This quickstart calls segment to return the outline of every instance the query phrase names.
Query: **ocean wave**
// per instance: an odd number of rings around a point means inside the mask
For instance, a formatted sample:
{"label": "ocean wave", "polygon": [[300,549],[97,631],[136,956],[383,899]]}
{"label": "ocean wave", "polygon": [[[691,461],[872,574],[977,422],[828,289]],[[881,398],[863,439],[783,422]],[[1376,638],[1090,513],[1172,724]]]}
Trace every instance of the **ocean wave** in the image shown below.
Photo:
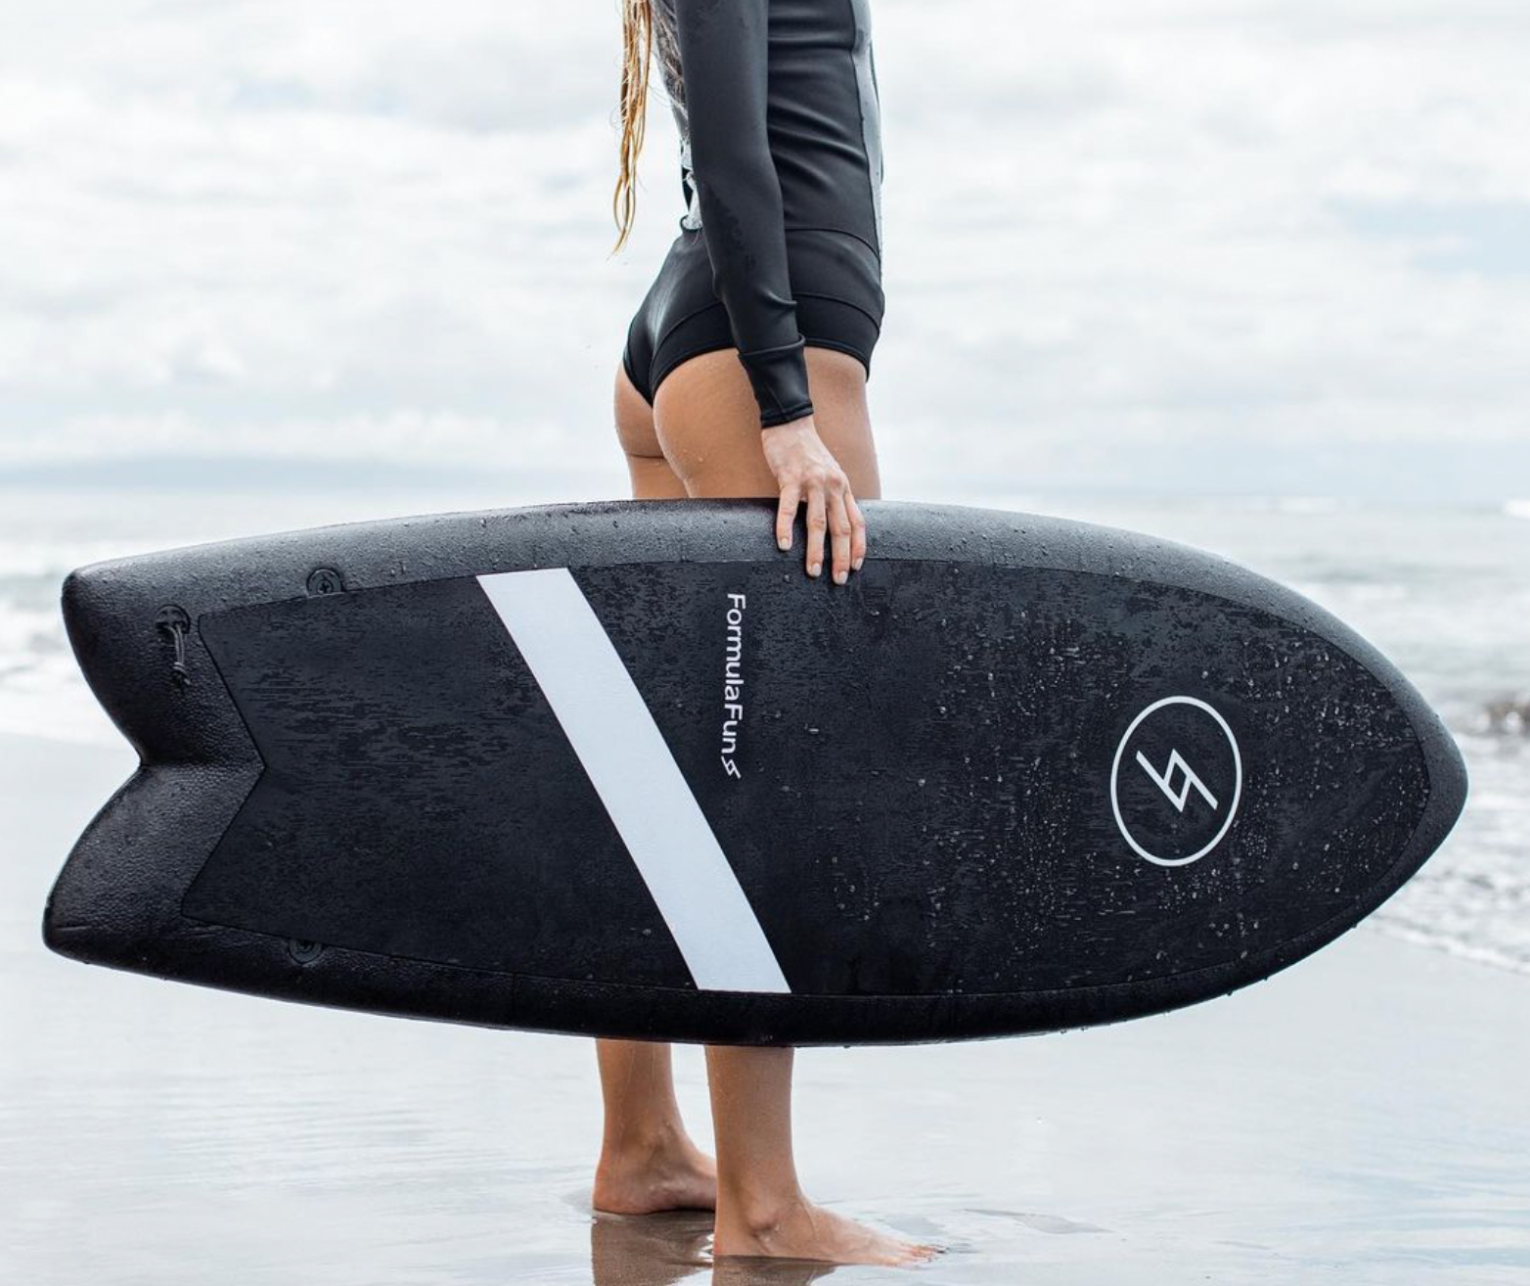
{"label": "ocean wave", "polygon": [[0,667],[0,732],[74,744],[112,747],[126,744],[121,734],[96,701],[74,665],[73,658],[63,654],[50,660],[25,667]]}
{"label": "ocean wave", "polygon": [[1478,730],[1490,736],[1511,736],[1530,737],[1530,697],[1507,696],[1487,701],[1481,708]]}
{"label": "ocean wave", "polygon": [[1290,496],[1277,498],[1275,505],[1276,511],[1285,514],[1310,515],[1336,513],[1343,507],[1341,501],[1335,497],[1313,496]]}
{"label": "ocean wave", "polygon": [[1441,951],[1454,957],[1517,973],[1530,975],[1530,943],[1518,949],[1472,941],[1462,937],[1444,934],[1426,927],[1392,920],[1384,911],[1376,915],[1375,920],[1378,930],[1392,937],[1417,945]]}

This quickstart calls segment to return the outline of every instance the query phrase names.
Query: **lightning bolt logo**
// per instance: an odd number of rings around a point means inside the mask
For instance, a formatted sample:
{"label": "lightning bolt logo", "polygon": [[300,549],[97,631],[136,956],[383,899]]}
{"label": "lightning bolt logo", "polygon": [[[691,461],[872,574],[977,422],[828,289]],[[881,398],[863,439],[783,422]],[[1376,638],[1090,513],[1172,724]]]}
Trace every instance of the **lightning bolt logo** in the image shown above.
{"label": "lightning bolt logo", "polygon": [[[1200,860],[1224,841],[1239,810],[1243,784],[1243,759],[1232,728],[1216,708],[1201,698],[1180,694],[1155,699],[1133,718],[1117,745],[1109,775],[1109,800],[1113,819],[1124,842],[1142,859],[1161,867],[1181,867]],[[1181,820],[1173,820],[1149,797],[1134,813],[1142,833],[1136,835],[1122,808],[1120,791],[1132,758],[1179,814]],[[1203,731],[1194,733],[1197,759],[1212,773],[1223,798],[1217,798],[1176,749],[1171,749],[1161,772],[1140,749],[1130,756],[1129,747],[1136,743],[1164,746],[1191,736],[1187,720]],[[1158,720],[1156,733],[1150,740],[1134,742],[1138,729],[1149,719]],[[1226,758],[1205,738],[1210,729],[1212,724],[1226,745]],[[1185,817],[1192,793],[1198,794],[1206,807],[1196,803],[1194,813]],[[1225,761],[1232,772],[1225,787],[1221,766]]]}
{"label": "lightning bolt logo", "polygon": [[[1191,790],[1198,792],[1214,812],[1219,807],[1217,799],[1174,748],[1163,771],[1157,771],[1140,750],[1135,753],[1136,761],[1170,801],[1178,812],[1183,813]],[[1177,791],[1170,786],[1177,768],[1182,775],[1180,785]]]}

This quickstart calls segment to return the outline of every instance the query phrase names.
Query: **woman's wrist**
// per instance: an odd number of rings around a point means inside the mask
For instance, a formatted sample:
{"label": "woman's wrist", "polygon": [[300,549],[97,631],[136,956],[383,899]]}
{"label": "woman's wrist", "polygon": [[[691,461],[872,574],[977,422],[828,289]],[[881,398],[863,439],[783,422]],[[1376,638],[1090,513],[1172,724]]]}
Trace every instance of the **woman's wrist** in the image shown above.
{"label": "woman's wrist", "polygon": [[795,421],[811,413],[812,408],[805,355],[805,339],[799,334],[792,343],[775,347],[739,352],[739,358],[748,376],[761,412],[761,428],[774,427]]}
{"label": "woman's wrist", "polygon": [[767,434],[781,430],[815,428],[814,412],[810,409],[804,413],[798,414],[795,418],[768,425],[762,425],[761,434]]}

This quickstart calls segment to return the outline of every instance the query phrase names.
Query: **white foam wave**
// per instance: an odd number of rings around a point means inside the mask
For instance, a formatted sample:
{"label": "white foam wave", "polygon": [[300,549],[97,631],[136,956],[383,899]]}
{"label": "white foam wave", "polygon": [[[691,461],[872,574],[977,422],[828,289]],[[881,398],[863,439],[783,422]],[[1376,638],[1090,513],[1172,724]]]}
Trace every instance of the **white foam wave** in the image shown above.
{"label": "white foam wave", "polygon": [[1313,496],[1291,496],[1278,499],[1275,506],[1278,512],[1289,514],[1324,514],[1337,512],[1341,507],[1340,501],[1335,497]]}
{"label": "white foam wave", "polygon": [[1379,914],[1375,919],[1377,929],[1392,937],[1421,946],[1438,950],[1457,958],[1530,976],[1530,956],[1495,945],[1487,945],[1437,933],[1411,925],[1391,920]]}
{"label": "white foam wave", "polygon": [[48,672],[53,667],[39,667],[26,673],[5,675],[0,682],[0,732],[83,745],[121,747],[126,744],[121,734],[98,704],[81,677]]}

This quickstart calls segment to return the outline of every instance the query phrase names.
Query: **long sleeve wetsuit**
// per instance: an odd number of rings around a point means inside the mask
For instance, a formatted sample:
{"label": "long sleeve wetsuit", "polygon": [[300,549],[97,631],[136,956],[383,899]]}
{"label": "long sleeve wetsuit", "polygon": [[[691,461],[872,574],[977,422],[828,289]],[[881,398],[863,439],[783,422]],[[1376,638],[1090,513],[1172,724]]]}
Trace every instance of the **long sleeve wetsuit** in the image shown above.
{"label": "long sleeve wetsuit", "polygon": [[682,181],[689,205],[681,227],[701,228],[712,269],[713,290],[726,309],[733,338],[759,405],[762,428],[787,423],[811,413],[806,363],[789,269],[787,231],[793,227],[853,235],[881,254],[880,184],[882,171],[878,106],[866,0],[652,0],[659,62],[682,138]]}

